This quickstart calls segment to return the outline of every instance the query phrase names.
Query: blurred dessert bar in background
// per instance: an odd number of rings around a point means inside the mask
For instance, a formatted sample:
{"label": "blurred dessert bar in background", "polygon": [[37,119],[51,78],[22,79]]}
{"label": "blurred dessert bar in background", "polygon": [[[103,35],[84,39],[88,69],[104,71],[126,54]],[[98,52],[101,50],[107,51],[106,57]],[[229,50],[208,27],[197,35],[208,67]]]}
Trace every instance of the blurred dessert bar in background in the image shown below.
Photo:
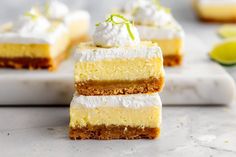
{"label": "blurred dessert bar in background", "polygon": [[61,61],[65,59],[68,53],[68,46],[70,43],[69,35],[67,29],[63,23],[59,22],[51,22],[46,18],[38,14],[33,9],[18,18],[20,19],[10,25],[4,25],[0,33],[0,67],[9,67],[19,69],[23,68],[34,69],[48,69],[52,70],[56,69],[58,65]]}
{"label": "blurred dessert bar in background", "polygon": [[70,10],[68,6],[65,4],[59,1],[55,0],[51,0],[43,5],[44,6],[35,6],[34,8],[41,14],[42,14],[46,17],[51,21],[60,21],[64,23],[68,29],[71,42],[72,45],[75,45],[80,42],[87,41],[89,38],[90,14],[86,11],[84,10],[73,10],[75,11]]}
{"label": "blurred dessert bar in background", "polygon": [[65,59],[70,55],[71,50],[73,46],[80,42],[89,40],[89,35],[90,16],[87,11],[80,10],[74,11],[70,11],[66,5],[56,0],[52,0],[47,3],[43,6],[36,6],[31,8],[29,12],[27,12],[23,15],[15,22],[11,24],[2,24],[0,32],[0,67],[10,67],[18,69],[22,68],[35,69],[46,69],[55,70],[60,62]]}
{"label": "blurred dessert bar in background", "polygon": [[137,1],[135,0],[128,0],[119,11],[120,12],[125,15],[128,15],[131,21],[135,21],[134,22],[139,32],[141,40],[147,41],[151,41],[158,44],[161,48],[163,53],[164,61],[164,66],[172,66],[181,65],[183,57],[184,33],[182,28],[173,17],[171,13],[170,9],[163,7],[158,1],[142,0]]}
{"label": "blurred dessert bar in background", "polygon": [[236,22],[236,0],[193,0],[193,4],[196,11],[200,19],[204,21],[211,22]]}

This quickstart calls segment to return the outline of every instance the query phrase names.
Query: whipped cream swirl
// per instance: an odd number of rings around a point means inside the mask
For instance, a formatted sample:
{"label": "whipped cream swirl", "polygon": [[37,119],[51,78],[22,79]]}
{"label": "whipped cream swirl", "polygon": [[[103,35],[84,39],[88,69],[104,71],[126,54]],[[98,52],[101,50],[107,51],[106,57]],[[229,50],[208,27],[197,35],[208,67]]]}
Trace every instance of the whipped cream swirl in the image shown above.
{"label": "whipped cream swirl", "polygon": [[44,10],[45,9],[44,11],[47,17],[51,19],[61,20],[63,18],[69,13],[69,10],[67,6],[63,3],[56,0],[54,0],[50,1],[47,5],[46,3]]}
{"label": "whipped cream swirl", "polygon": [[[93,35],[93,41],[96,46],[106,47],[110,47],[129,46],[134,46],[139,44],[140,42],[140,38],[137,30],[134,26],[134,25],[129,22],[128,20],[123,17],[119,15],[111,15],[110,19],[108,19],[104,22],[97,24],[96,29]],[[119,22],[113,21],[113,17],[118,17],[119,20],[124,20]]]}
{"label": "whipped cream swirl", "polygon": [[171,22],[172,18],[171,14],[167,12],[165,8],[161,7],[162,6],[158,7],[157,5],[153,4],[149,4],[149,5],[142,6],[137,9],[136,10],[134,13],[134,20],[137,24],[146,25],[157,26],[161,26],[169,24]]}
{"label": "whipped cream swirl", "polygon": [[12,30],[13,32],[17,32],[21,34],[33,33],[35,34],[45,32],[49,29],[51,25],[49,21],[44,17],[40,15],[34,10],[33,9],[23,15],[19,19],[14,25]]}

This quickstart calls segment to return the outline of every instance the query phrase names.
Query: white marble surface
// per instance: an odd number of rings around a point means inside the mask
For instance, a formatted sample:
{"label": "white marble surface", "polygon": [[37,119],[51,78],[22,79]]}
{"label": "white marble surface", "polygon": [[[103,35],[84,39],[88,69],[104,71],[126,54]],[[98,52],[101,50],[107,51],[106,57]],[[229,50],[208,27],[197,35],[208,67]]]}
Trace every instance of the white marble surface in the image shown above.
{"label": "white marble surface", "polygon": [[122,140],[110,141],[95,141],[91,140],[83,141],[72,141],[68,139],[68,126],[69,118],[68,107],[8,107],[0,109],[0,156],[9,157],[17,156],[22,157],[28,156],[33,157],[50,157],[55,156],[60,157],[71,156],[69,157],[97,156],[101,157],[105,156],[122,157],[130,156],[139,157],[147,156],[160,157],[232,157],[236,157],[236,110],[235,106],[201,106],[196,106],[180,107],[182,106],[169,107],[165,106],[163,109],[163,122],[160,140],[144,140],[126,141]]}

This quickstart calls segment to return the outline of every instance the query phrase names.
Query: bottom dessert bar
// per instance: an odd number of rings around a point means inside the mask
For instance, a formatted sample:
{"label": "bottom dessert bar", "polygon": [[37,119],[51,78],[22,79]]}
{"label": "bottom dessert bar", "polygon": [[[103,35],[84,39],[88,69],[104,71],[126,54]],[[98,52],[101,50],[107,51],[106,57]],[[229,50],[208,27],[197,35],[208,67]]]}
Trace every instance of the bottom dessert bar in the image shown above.
{"label": "bottom dessert bar", "polygon": [[91,81],[79,82],[75,83],[76,89],[79,94],[84,95],[88,95],[86,96],[93,95],[109,95],[130,94],[145,93],[149,93],[161,91],[164,85],[164,76],[157,79],[158,78],[150,78],[145,80],[129,81],[112,81],[108,82],[98,81]]}
{"label": "bottom dessert bar", "polygon": [[94,126],[89,126],[78,128],[70,128],[69,135],[70,138],[75,140],[78,139],[95,139],[102,140],[121,139],[125,139],[129,140],[136,139],[153,139],[159,137],[160,133],[160,128],[151,128],[147,127],[143,128],[139,127],[121,126],[109,125],[110,126],[102,125],[98,125]]}
{"label": "bottom dessert bar", "polygon": [[168,56],[164,56],[164,66],[177,66],[182,64],[183,56],[179,55],[166,55]]}
{"label": "bottom dessert bar", "polygon": [[74,140],[79,139],[97,139],[101,140],[120,139],[153,139],[159,137],[160,133],[161,120],[162,110],[162,104],[158,93],[146,94],[121,95],[103,96],[83,96],[76,93],[74,96],[70,106],[70,126],[69,137]]}

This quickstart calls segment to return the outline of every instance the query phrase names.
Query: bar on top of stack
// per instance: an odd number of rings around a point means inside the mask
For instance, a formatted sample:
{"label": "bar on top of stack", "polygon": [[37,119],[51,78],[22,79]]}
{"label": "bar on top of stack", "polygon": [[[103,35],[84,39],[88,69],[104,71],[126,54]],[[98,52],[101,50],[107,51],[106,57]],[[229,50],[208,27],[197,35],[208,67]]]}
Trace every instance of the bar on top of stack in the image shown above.
{"label": "bar on top of stack", "polygon": [[75,68],[74,73],[76,90],[70,108],[70,128],[69,135],[71,139],[99,139],[103,140],[116,139],[154,139],[160,135],[162,103],[158,94],[162,89],[164,84],[164,78],[163,61],[161,49],[157,45],[150,42],[140,42],[138,31],[127,19],[120,15],[113,14],[105,21],[97,24],[96,29],[93,35],[93,42],[83,43],[79,45],[75,54]]}

